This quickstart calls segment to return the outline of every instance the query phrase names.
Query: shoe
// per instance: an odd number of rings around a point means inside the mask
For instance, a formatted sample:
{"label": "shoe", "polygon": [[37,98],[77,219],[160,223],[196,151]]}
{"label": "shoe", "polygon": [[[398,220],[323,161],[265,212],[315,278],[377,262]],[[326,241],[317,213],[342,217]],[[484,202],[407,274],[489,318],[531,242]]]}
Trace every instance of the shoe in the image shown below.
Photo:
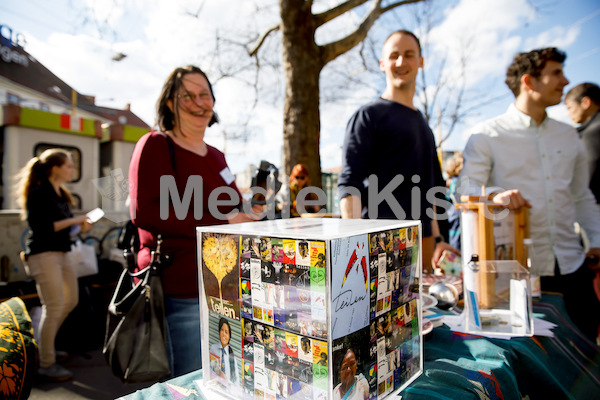
{"label": "shoe", "polygon": [[56,382],[60,382],[70,380],[73,376],[71,372],[58,364],[55,363],[50,366],[46,368],[41,368],[41,366],[38,370],[38,375],[48,380]]}
{"label": "shoe", "polygon": [[69,353],[60,350],[56,350],[55,353],[56,363],[60,364],[66,361],[69,357]]}

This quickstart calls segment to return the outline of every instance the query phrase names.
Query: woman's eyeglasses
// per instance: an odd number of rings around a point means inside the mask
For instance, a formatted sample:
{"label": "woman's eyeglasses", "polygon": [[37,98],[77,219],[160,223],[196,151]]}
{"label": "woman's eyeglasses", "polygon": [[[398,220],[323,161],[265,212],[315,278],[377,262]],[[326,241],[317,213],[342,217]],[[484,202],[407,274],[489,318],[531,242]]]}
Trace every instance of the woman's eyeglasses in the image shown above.
{"label": "woman's eyeglasses", "polygon": [[182,94],[178,94],[177,97],[184,105],[188,106],[192,104],[192,103],[196,103],[198,99],[199,99],[203,101],[211,97],[210,93],[206,92],[204,92],[197,94],[187,92]]}
{"label": "woman's eyeglasses", "polygon": [[295,179],[299,179],[302,180],[306,179],[306,176],[300,175],[298,176],[296,176]]}

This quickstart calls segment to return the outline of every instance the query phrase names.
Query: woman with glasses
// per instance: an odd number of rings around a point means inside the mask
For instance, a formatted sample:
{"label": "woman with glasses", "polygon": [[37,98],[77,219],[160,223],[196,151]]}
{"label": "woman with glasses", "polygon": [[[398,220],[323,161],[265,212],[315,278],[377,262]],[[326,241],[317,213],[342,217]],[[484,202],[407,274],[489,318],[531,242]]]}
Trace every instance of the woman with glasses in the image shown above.
{"label": "woman with glasses", "polygon": [[[302,189],[311,185],[307,167],[303,164],[297,164],[292,169],[289,180],[290,200],[290,217],[299,217],[300,215],[298,209],[297,198],[299,193]],[[303,203],[301,208],[302,208],[309,213],[314,213],[320,211],[320,206],[309,206]],[[318,200],[314,192],[308,192],[304,199],[311,201]]]}
{"label": "woman with glasses", "polygon": [[130,207],[131,219],[138,228],[141,246],[137,259],[139,269],[149,266],[151,251],[155,249],[157,235],[162,235],[162,250],[172,256],[173,264],[162,272],[167,328],[167,350],[171,367],[171,378],[201,368],[201,353],[198,266],[196,251],[196,226],[253,221],[250,217],[241,212],[242,197],[235,183],[235,179],[226,162],[224,154],[204,141],[206,129],[219,121],[214,110],[215,99],[211,85],[203,71],[196,66],[186,66],[175,69],[166,80],[157,103],[157,125],[160,130],[148,132],[137,143],[130,162],[129,177],[131,203]]}

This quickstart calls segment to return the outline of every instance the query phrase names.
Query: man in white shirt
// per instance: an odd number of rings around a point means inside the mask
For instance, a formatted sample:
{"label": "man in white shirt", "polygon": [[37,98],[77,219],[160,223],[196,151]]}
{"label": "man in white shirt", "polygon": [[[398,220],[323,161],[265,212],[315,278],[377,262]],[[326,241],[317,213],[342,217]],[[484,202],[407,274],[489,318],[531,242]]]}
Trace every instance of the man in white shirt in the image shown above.
{"label": "man in white shirt", "polygon": [[[530,208],[530,234],[533,241],[532,274],[541,276],[542,290],[563,292],[568,314],[585,335],[595,342],[600,318],[600,304],[594,293],[592,285],[593,274],[587,264],[597,263],[600,255],[600,212],[588,185],[589,178],[584,147],[575,129],[568,125],[549,118],[546,113],[546,108],[560,103],[563,89],[569,82],[563,74],[564,53],[554,48],[548,48],[517,54],[507,71],[506,83],[516,96],[516,102],[510,105],[506,113],[476,126],[463,152],[464,164],[460,179],[468,178],[468,194],[480,193],[482,186],[495,187],[493,201],[513,210],[523,206]],[[591,244],[589,252],[585,254],[579,237],[572,226],[577,220],[588,233]]]}

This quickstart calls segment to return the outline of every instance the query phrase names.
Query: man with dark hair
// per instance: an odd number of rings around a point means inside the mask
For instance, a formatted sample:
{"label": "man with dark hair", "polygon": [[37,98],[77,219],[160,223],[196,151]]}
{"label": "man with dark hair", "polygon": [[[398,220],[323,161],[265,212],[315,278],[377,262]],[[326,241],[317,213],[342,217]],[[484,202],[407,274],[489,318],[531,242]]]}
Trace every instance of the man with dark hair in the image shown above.
{"label": "man with dark hair", "polygon": [[[493,201],[511,210],[524,206],[530,208],[530,232],[533,243],[531,274],[541,276],[541,290],[563,292],[567,313],[585,335],[595,342],[600,320],[600,304],[594,293],[592,284],[593,274],[588,265],[597,262],[600,255],[600,211],[588,186],[588,171],[585,159],[585,150],[575,129],[568,125],[549,118],[545,109],[561,102],[563,88],[569,83],[563,73],[564,53],[552,47],[516,55],[507,72],[506,82],[516,96],[516,102],[510,105],[506,113],[476,126],[463,152],[464,162],[461,179],[468,178],[468,194],[479,194],[482,186],[488,187],[494,196]],[[591,245],[586,257],[579,237],[572,228],[575,221],[579,222],[587,232]]]}
{"label": "man with dark hair", "polygon": [[569,91],[565,97],[565,103],[572,121],[576,124],[581,124],[577,127],[587,152],[587,158],[590,177],[590,188],[596,199],[596,203],[600,203],[600,96],[600,87],[593,83],[583,83],[576,86]]}
{"label": "man with dark hair", "polygon": [[230,344],[230,340],[232,335],[231,327],[229,322],[225,317],[220,317],[218,325],[219,339],[219,343],[213,343],[210,348],[210,352],[212,355],[218,362],[211,362],[211,366],[216,375],[217,375],[224,380],[237,384],[239,377],[239,369],[233,349]]}
{"label": "man with dark hair", "polygon": [[413,104],[418,70],[424,65],[419,40],[412,32],[400,30],[391,34],[383,44],[380,66],[386,77],[386,89],[380,97],[360,108],[351,118],[348,124],[343,149],[342,169],[338,182],[342,218],[416,219],[422,220],[423,254],[423,265],[427,270],[432,259],[435,264],[445,248],[459,253],[442,239],[436,219],[432,219],[428,210],[432,205],[428,199],[428,191],[436,186],[443,195],[445,187],[437,155],[433,134],[422,115]]}

